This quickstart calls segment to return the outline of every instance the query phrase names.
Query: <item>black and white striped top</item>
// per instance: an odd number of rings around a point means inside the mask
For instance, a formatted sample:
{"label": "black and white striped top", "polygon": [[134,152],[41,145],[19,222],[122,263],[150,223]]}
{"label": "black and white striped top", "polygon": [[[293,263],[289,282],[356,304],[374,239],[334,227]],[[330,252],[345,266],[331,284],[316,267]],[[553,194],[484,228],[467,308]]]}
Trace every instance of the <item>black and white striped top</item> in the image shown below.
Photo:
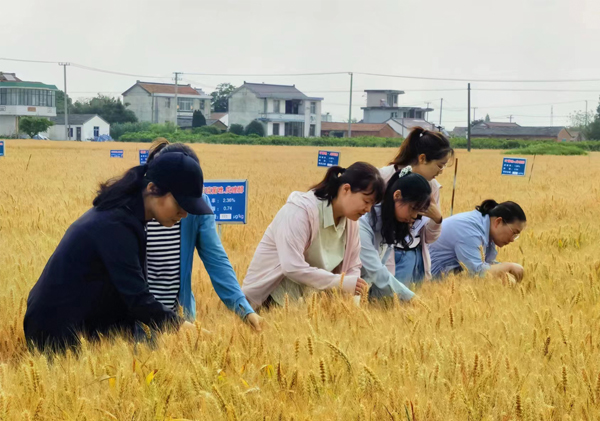
{"label": "black and white striped top", "polygon": [[147,222],[147,252],[148,280],[150,291],[158,301],[170,309],[175,309],[178,303],[178,296],[180,288],[180,266],[181,226],[180,222],[176,223],[173,227],[165,227],[161,225],[155,220]]}

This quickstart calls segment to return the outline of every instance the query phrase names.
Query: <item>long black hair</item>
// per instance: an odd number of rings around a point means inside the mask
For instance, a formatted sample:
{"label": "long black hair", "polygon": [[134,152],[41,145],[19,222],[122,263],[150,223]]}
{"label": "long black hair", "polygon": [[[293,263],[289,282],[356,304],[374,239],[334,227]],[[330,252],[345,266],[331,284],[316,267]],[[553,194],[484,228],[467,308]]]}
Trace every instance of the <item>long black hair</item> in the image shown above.
{"label": "long black hair", "polygon": [[527,221],[526,216],[522,208],[517,203],[510,201],[503,202],[499,204],[494,200],[490,199],[484,201],[475,209],[478,211],[484,216],[497,217],[501,217],[504,223],[508,224],[516,221],[525,222]]}
{"label": "long black hair", "polygon": [[[182,152],[187,154],[199,163],[199,159],[192,149],[186,145],[177,143],[171,144],[165,138],[158,138],[151,146],[147,164],[134,167],[129,169],[123,176],[111,179],[101,184],[96,197],[93,202],[93,206],[100,210],[106,210],[121,207],[126,205],[134,198],[143,193],[150,181],[145,176],[148,166],[156,156],[163,153],[174,152]],[[150,194],[154,196],[165,196],[168,192],[155,185],[153,190]]]}
{"label": "long black hair", "polygon": [[360,192],[366,195],[375,194],[375,203],[381,202],[385,188],[385,183],[378,169],[369,163],[363,162],[356,162],[346,169],[339,166],[333,166],[329,168],[323,180],[319,183],[311,188],[314,192],[316,197],[322,200],[327,200],[329,205],[337,197],[340,186],[345,184],[349,184],[353,193]]}
{"label": "long black hair", "polygon": [[425,154],[427,161],[437,160],[445,158],[449,154],[453,155],[454,151],[447,137],[441,133],[424,129],[421,127],[414,127],[401,145],[397,155],[390,164],[395,166],[396,169],[409,165],[413,165],[418,162],[418,158],[421,154]]}
{"label": "long black hair", "polygon": [[[422,176],[415,173],[411,173],[401,176],[401,172],[396,172],[388,182],[384,197],[381,206],[381,222],[382,220],[381,233],[385,244],[399,244],[403,247],[409,246],[413,240],[410,230],[410,225],[397,220],[395,206],[398,201],[409,204],[418,209],[425,211],[430,205],[432,189],[428,181]],[[374,207],[371,212],[371,224],[374,230],[376,229],[378,218],[376,209]],[[401,193],[402,198],[398,200],[394,198],[394,193],[399,190]]]}

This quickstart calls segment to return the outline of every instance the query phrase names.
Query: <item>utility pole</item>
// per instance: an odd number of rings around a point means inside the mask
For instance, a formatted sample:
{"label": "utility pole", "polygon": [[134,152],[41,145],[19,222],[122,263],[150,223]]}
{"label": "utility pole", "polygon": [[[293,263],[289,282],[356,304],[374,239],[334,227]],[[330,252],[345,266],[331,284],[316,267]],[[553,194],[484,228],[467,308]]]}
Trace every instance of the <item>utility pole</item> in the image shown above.
{"label": "utility pole", "polygon": [[467,138],[467,149],[469,153],[471,149],[471,118],[470,114],[471,110],[471,95],[470,97],[471,92],[470,83],[468,83],[468,117]]}
{"label": "utility pole", "polygon": [[351,78],[350,77],[350,82],[349,103],[349,109],[348,130],[348,137],[351,138],[352,130],[351,123],[352,125],[352,100],[353,80],[353,74],[351,71],[349,74]]}
{"label": "utility pole", "polygon": [[586,105],[585,112],[585,125],[588,126],[588,102],[589,101],[585,100]]}
{"label": "utility pole", "polygon": [[477,107],[472,107],[473,109],[473,121],[477,120],[476,119],[476,111]]}
{"label": "utility pole", "polygon": [[551,106],[551,114],[550,118],[551,122],[551,126],[553,126],[553,106]]}
{"label": "utility pole", "polygon": [[183,73],[181,72],[174,72],[175,78],[175,99],[174,97],[175,105],[175,121],[176,129],[174,130],[177,130],[178,124],[178,82],[179,75]]}
{"label": "utility pole", "polygon": [[442,122],[442,118],[443,102],[443,98],[441,98],[440,103],[440,115],[439,120],[440,132],[441,130]]}
{"label": "utility pole", "polygon": [[66,67],[70,65],[70,63],[66,62],[58,64],[63,67],[64,73],[64,114],[65,122],[64,120],[65,130],[65,140],[70,140],[70,127],[68,121],[68,106],[67,83],[67,78]]}
{"label": "utility pole", "polygon": [[428,117],[430,102],[425,103],[427,104],[427,105],[426,118],[425,116],[426,121],[428,121]]}
{"label": "utility pole", "polygon": [[509,122],[513,123],[512,122],[512,120],[513,116],[511,115],[509,115]]}

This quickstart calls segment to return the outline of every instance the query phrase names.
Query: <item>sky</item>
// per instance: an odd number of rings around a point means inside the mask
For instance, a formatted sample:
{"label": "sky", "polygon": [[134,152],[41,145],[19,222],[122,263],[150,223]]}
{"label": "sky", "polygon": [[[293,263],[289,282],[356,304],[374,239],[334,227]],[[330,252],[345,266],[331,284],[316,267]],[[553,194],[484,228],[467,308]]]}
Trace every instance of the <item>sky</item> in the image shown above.
{"label": "sky", "polygon": [[[368,76],[360,73],[471,80],[472,118],[483,118],[487,113],[493,121],[514,121],[522,125],[567,125],[571,113],[580,111],[597,109],[600,90],[600,0],[499,0],[493,1],[449,0],[211,0],[101,0],[22,0],[2,4],[0,71],[14,72],[23,80],[41,81],[63,89],[63,68],[55,63],[34,63],[5,60],[12,59],[65,62],[133,75],[129,76],[93,71],[72,65],[67,68],[67,89],[73,99],[93,97],[98,93],[118,96],[138,80],[173,83],[173,72],[182,72],[183,83],[211,92],[217,84],[227,82],[238,86],[245,81],[294,85],[309,96],[324,97],[323,110],[332,114],[335,122],[349,119],[350,71],[354,73],[352,118],[362,119],[361,107],[366,105],[365,89],[396,89],[406,91],[399,99],[399,104],[434,108],[427,118],[438,125],[440,117],[440,101],[443,97],[442,125],[449,129],[467,124],[467,82]],[[597,79],[593,81],[525,83],[512,80],[564,80]],[[341,74],[298,76],[279,76],[280,74],[331,73]],[[477,80],[509,80],[503,83],[481,82]]]}

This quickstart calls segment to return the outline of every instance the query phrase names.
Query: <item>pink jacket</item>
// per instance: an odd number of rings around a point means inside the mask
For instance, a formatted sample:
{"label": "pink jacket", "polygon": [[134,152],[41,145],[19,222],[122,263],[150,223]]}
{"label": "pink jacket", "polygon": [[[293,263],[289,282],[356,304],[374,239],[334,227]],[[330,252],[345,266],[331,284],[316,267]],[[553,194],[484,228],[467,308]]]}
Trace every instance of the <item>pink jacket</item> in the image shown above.
{"label": "pink jacket", "polygon": [[340,286],[341,273],[345,273],[342,288],[346,292],[354,294],[361,267],[359,228],[358,222],[347,220],[346,247],[343,262],[332,272],[310,266],[306,261],[304,253],[307,251],[319,229],[319,221],[318,198],[312,192],[293,192],[267,229],[256,250],[242,285],[242,290],[252,306],[256,309],[265,301],[285,277],[319,290],[333,289]]}
{"label": "pink jacket", "polygon": [[[426,280],[431,278],[431,259],[428,245],[436,241],[439,237],[441,233],[442,225],[431,220],[420,230],[420,237],[423,242],[422,252]],[[441,185],[434,179],[429,182],[432,190],[432,198],[439,207],[440,201],[440,191]],[[393,165],[389,165],[380,169],[380,173],[387,185],[387,183],[396,171]],[[391,273],[395,275],[395,260],[394,253],[390,253],[390,256],[386,263],[386,266]]]}

